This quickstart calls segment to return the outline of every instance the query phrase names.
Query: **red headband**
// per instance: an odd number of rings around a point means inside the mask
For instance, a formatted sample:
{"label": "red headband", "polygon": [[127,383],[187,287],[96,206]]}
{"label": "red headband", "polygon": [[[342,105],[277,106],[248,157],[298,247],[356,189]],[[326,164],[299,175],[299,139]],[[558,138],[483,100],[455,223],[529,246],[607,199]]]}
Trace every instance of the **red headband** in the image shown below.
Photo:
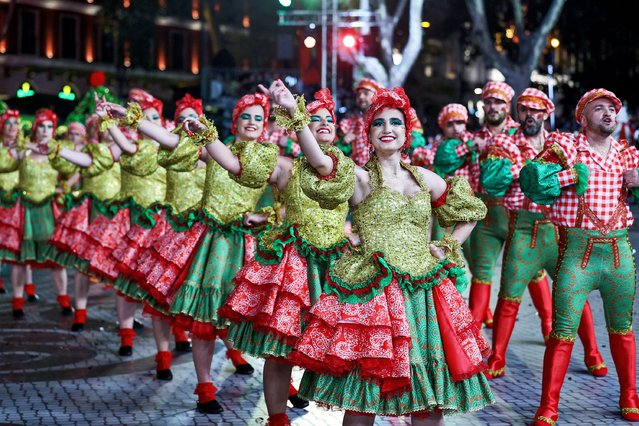
{"label": "red headband", "polygon": [[202,99],[193,98],[190,94],[186,94],[183,98],[176,102],[176,110],[174,116],[174,120],[177,124],[181,112],[188,108],[194,109],[198,116],[202,115],[203,113]]}
{"label": "red headband", "polygon": [[2,131],[7,120],[11,118],[16,118],[19,122],[20,114],[18,110],[7,109],[1,116],[0,114],[0,131]]}
{"label": "red headband", "polygon": [[57,127],[57,115],[52,110],[48,109],[40,109],[36,111],[35,118],[32,128],[31,140],[35,140],[36,130],[41,123],[47,121],[51,121],[53,126],[54,134]]}
{"label": "red headband", "polygon": [[328,110],[333,120],[333,123],[336,123],[336,118],[334,112],[335,103],[334,102],[330,91],[328,88],[324,88],[314,93],[314,98],[315,100],[307,105],[306,109],[309,114],[311,114],[315,112],[321,108],[324,108]]}
{"label": "red headband", "polygon": [[261,93],[256,93],[254,94],[244,95],[236,104],[233,110],[232,117],[231,131],[234,136],[236,134],[237,126],[237,120],[242,112],[247,108],[254,105],[262,106],[264,112],[263,127],[263,131],[258,140],[261,141],[265,139],[267,131],[266,121],[267,123],[270,111],[269,102],[269,98],[265,95]]}
{"label": "red headband", "polygon": [[410,102],[403,88],[396,87],[391,90],[385,89],[381,89],[372,100],[372,103],[366,114],[366,127],[365,140],[370,146],[369,132],[372,122],[376,114],[386,108],[393,109],[398,109],[402,111],[405,117],[406,141],[403,148],[408,148],[410,145],[410,136],[412,131],[414,119],[414,110],[410,107]]}
{"label": "red headband", "polygon": [[154,107],[162,118],[163,105],[162,101],[154,97],[147,92],[138,88],[134,88],[129,91],[129,98],[130,100],[138,103],[143,111]]}

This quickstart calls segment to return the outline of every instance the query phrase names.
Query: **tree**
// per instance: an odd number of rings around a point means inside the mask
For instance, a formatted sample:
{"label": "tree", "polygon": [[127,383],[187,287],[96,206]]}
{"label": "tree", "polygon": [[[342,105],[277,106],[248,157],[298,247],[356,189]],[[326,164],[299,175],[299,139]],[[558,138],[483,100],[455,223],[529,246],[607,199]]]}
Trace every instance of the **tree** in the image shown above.
{"label": "tree", "polygon": [[[357,52],[353,54],[353,61],[366,72],[386,87],[402,86],[404,83],[422,48],[422,34],[421,19],[424,0],[399,0],[394,13],[390,15],[385,0],[379,0],[377,11],[379,21],[380,43],[382,61],[376,57],[363,55]],[[395,43],[395,31],[406,10],[408,2],[409,4],[408,11],[408,39],[402,50],[402,58],[398,65],[394,63],[392,54]]]}
{"label": "tree", "polygon": [[533,30],[527,29],[524,22],[524,14],[521,0],[510,0],[512,8],[515,28],[515,34],[519,41],[514,57],[509,57],[506,52],[499,52],[496,47],[492,33],[489,28],[484,0],[465,0],[473,25],[474,38],[483,54],[503,73],[510,85],[514,88],[516,93],[520,93],[529,85],[531,73],[538,64],[540,56],[546,45],[548,36],[558,20],[566,0],[553,0],[548,10],[537,29]]}

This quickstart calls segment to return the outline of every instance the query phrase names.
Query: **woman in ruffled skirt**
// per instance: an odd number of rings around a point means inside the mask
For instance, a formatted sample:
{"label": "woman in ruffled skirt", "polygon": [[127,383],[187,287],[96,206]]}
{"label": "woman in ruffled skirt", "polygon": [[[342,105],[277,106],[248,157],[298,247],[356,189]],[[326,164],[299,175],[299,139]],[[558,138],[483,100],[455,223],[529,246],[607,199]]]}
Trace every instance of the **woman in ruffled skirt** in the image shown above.
{"label": "woman in ruffled skirt", "polygon": [[[312,308],[308,324],[290,357],[294,363],[307,369],[300,387],[300,395],[323,405],[346,410],[344,424],[373,424],[375,415],[396,416],[411,415],[413,424],[437,424],[443,422],[442,414],[462,413],[480,409],[495,401],[482,371],[487,367],[482,358],[487,355],[489,346],[475,323],[458,289],[466,281],[458,248],[486,212],[484,204],[474,196],[467,182],[459,178],[445,181],[432,172],[402,163],[401,153],[407,146],[412,120],[409,102],[402,88],[379,91],[366,115],[367,135],[374,154],[364,168],[356,167],[349,202],[362,245],[355,252],[346,254],[329,266],[324,292]],[[309,139],[300,141],[310,166],[302,172],[303,189],[309,197],[320,202],[331,195],[325,181],[340,177],[335,173],[338,164]],[[432,212],[443,226],[453,226],[455,230],[440,241],[429,241],[428,232]],[[292,111],[292,103],[281,81],[271,90],[277,103]]]}

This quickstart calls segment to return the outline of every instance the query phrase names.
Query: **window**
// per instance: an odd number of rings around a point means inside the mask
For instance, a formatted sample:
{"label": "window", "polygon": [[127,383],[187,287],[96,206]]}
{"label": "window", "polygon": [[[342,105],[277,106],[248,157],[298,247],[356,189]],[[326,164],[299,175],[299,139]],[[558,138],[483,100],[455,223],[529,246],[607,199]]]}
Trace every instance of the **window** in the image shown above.
{"label": "window", "polygon": [[185,46],[184,33],[177,31],[171,31],[169,39],[169,69],[174,70],[181,71],[185,70],[185,66],[186,62],[185,57]]}
{"label": "window", "polygon": [[19,43],[18,50],[20,54],[32,55],[36,55],[39,51],[37,19],[38,19],[38,13],[33,10],[22,10],[19,15]]}
{"label": "window", "polygon": [[99,38],[100,42],[99,49],[99,61],[103,63],[107,63],[112,64],[115,62],[115,48],[114,39],[112,33],[100,32]]}
{"label": "window", "polygon": [[79,53],[79,20],[77,16],[67,15],[60,15],[59,42],[59,46],[60,57],[64,59],[72,59],[77,60]]}

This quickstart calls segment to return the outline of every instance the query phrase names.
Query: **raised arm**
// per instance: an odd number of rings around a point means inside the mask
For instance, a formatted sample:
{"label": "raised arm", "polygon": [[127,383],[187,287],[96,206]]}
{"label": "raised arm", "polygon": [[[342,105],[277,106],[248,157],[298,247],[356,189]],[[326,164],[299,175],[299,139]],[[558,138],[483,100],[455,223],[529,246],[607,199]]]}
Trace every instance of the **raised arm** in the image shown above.
{"label": "raised arm", "polygon": [[[295,129],[299,144],[310,165],[322,176],[328,176],[333,170],[334,166],[332,158],[324,153],[313,135],[306,124],[299,129]],[[268,90],[264,85],[259,85],[260,90],[271,97],[278,105],[286,110],[291,118],[296,119],[301,115],[306,114],[306,110],[302,111],[303,103],[297,101],[290,91],[282,81],[278,79],[269,86]]]}
{"label": "raised arm", "polygon": [[96,105],[95,112],[100,118],[99,130],[102,132],[108,131],[110,135],[119,148],[126,154],[133,155],[137,150],[137,145],[129,140],[121,131],[118,126],[119,120],[113,117],[122,107],[118,105],[109,103],[102,99],[98,99],[96,96]]}
{"label": "raised arm", "polygon": [[[211,128],[212,123],[207,126],[207,123],[200,119],[186,118],[183,123],[184,129],[187,133],[202,135],[203,138],[202,143],[206,150],[206,154],[226,170],[233,175],[239,176],[242,170],[239,158],[225,145],[218,139],[217,132]],[[205,135],[207,131],[211,133],[211,137],[207,140]]]}
{"label": "raised arm", "polygon": [[66,148],[62,148],[59,153],[60,157],[61,157],[70,162],[78,166],[83,168],[87,168],[91,166],[92,162],[91,156],[85,153],[73,150]]}

